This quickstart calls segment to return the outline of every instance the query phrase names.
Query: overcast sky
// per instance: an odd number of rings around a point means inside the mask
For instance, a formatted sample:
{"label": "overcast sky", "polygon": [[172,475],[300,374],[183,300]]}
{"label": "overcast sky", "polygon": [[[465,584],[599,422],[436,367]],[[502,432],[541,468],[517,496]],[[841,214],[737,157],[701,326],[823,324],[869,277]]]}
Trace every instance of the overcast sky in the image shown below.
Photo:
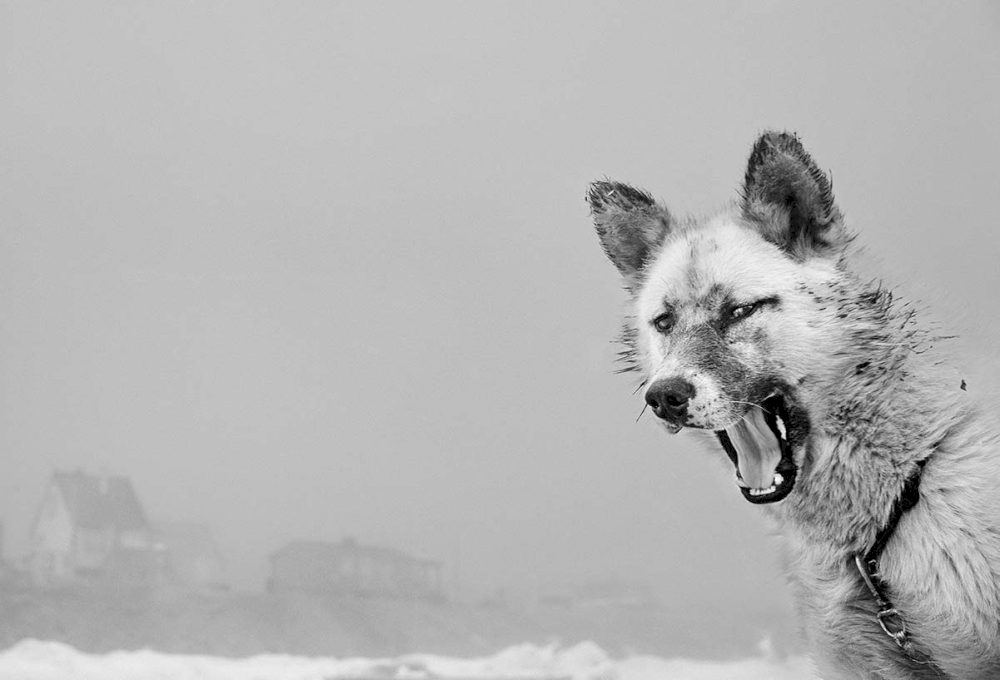
{"label": "overcast sky", "polygon": [[997,197],[1000,182],[1000,5],[992,1],[956,3],[776,2],[714,3],[3,3],[0,7],[0,501],[8,554],[25,554],[30,521],[51,470],[80,468],[129,476],[152,518],[202,520],[213,526],[240,586],[261,587],[267,553],[289,538],[339,539],[346,535],[444,561],[469,596],[501,587],[523,590],[613,575],[649,580],[667,603],[685,607],[704,598],[749,608],[785,598],[774,549],[758,511],[742,499],[722,458],[682,436],[669,438],[644,417],[633,379],[612,374],[623,292],[594,235],[583,198],[589,180],[610,176],[646,187],[680,213],[710,211],[736,196],[751,143],[766,128],[796,130],[821,166],[833,172],[836,195],[851,225],[898,279],[969,322],[965,335],[986,352],[1000,330]]}

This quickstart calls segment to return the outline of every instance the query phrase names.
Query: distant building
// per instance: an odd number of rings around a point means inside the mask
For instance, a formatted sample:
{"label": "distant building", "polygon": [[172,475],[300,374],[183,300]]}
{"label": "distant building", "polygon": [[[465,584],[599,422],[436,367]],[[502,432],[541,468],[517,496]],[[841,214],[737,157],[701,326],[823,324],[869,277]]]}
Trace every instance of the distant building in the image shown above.
{"label": "distant building", "polygon": [[418,559],[394,549],[360,544],[352,539],[345,539],[339,543],[312,541],[297,541],[288,543],[271,555],[268,591],[300,591],[347,595],[434,599],[443,599],[443,579],[441,562]]}
{"label": "distant building", "polygon": [[56,471],[51,476],[31,529],[31,553],[29,557],[29,567],[34,581],[42,586],[69,582],[107,580],[122,584],[148,584],[156,580],[159,568],[157,554],[154,548],[151,529],[131,483],[127,478],[91,475],[79,470],[73,472]]}
{"label": "distant building", "polygon": [[177,585],[204,588],[222,588],[226,586],[225,563],[210,529],[206,525],[189,522],[157,522],[154,527],[155,547],[162,555],[165,582]]}

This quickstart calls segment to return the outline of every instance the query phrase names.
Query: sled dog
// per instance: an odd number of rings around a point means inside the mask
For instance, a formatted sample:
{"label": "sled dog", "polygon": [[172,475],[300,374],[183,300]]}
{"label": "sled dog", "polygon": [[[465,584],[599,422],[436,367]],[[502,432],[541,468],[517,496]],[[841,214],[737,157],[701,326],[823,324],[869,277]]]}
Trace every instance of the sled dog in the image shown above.
{"label": "sled dog", "polygon": [[608,179],[591,184],[587,197],[602,247],[620,273],[630,298],[623,331],[625,369],[638,372],[647,406],[670,434],[690,429],[733,462],[737,492],[769,515],[782,537],[797,616],[818,672],[824,679],[1000,678],[1000,444],[995,415],[970,395],[961,376],[944,366],[927,326],[886,288],[855,273],[853,238],[834,199],[831,183],[792,133],[767,132],[753,145],[738,201],[712,217],[678,219],[647,192]]}

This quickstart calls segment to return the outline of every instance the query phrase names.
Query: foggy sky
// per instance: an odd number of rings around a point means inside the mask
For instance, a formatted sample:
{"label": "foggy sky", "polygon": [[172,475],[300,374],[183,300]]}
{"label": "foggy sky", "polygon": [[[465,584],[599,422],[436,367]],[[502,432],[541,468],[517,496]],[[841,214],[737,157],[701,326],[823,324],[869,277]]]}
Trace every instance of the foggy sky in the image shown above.
{"label": "foggy sky", "polygon": [[612,374],[623,291],[593,234],[583,197],[588,182],[607,176],[648,188],[678,213],[710,211],[736,196],[750,144],[766,128],[796,130],[820,165],[833,172],[835,194],[850,224],[900,281],[970,322],[966,334],[982,349],[1000,330],[996,201],[1000,172],[1000,9],[988,1],[923,7],[915,3],[590,3],[47,3],[0,4],[0,507],[8,555],[24,555],[30,521],[53,467],[128,475],[152,518],[202,520],[212,525],[238,587],[261,587],[267,553],[291,538],[339,539],[346,535],[442,561],[468,597],[502,587],[515,591],[614,575],[649,580],[671,606],[708,600],[748,608],[785,598],[769,529],[733,485],[731,466],[682,435],[671,439],[644,417],[633,379]]}

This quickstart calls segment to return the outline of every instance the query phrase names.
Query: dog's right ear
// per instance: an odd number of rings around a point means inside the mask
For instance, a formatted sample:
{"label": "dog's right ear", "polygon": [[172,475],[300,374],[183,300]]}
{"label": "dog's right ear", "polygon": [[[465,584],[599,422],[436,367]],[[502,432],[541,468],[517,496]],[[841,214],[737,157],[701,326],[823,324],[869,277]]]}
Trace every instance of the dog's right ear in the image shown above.
{"label": "dog's right ear", "polygon": [[765,132],[756,142],[749,159],[744,181],[742,208],[744,218],[758,229],[764,238],[774,243],[796,259],[803,260],[813,256],[832,257],[841,252],[850,239],[844,227],[842,216],[834,200],[830,179],[819,168],[794,134],[774,132]]}
{"label": "dog's right ear", "polygon": [[667,209],[656,201],[646,192],[621,183],[609,181],[599,181],[591,184],[587,196],[597,232],[604,250],[611,261],[617,267],[629,289],[634,291],[639,285],[643,268],[652,254],[663,242],[670,228],[671,218]]}

